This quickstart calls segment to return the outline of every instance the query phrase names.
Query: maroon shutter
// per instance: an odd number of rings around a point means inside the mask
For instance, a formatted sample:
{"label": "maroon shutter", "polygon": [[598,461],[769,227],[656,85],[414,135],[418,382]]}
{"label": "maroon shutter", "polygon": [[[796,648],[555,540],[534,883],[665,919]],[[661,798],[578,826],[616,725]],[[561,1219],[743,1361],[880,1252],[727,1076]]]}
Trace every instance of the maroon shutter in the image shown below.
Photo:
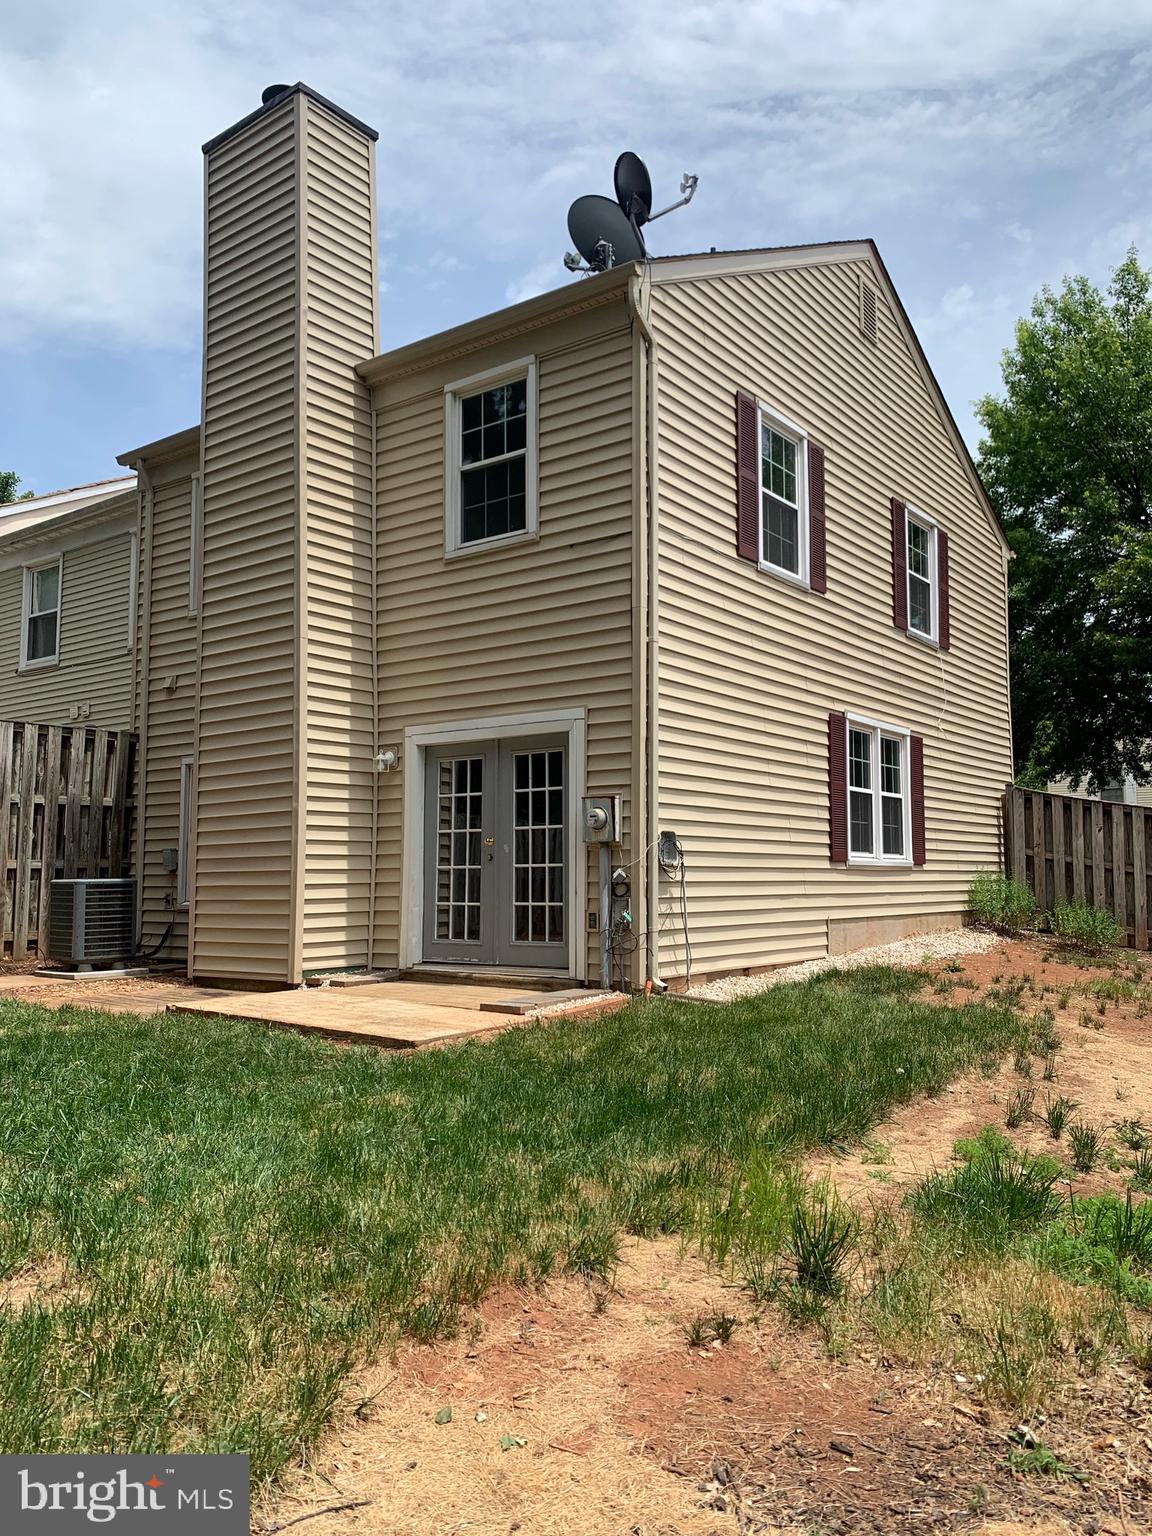
{"label": "maroon shutter", "polygon": [[808,447],[809,564],[810,589],[823,594],[827,590],[825,492],[825,454],[821,446],[809,440]]}
{"label": "maroon shutter", "polygon": [[828,717],[829,773],[829,818],[830,862],[835,863],[848,863],[848,796],[847,773],[847,732],[845,713],[833,712]]}
{"label": "maroon shutter", "polygon": [[942,649],[948,649],[950,645],[950,601],[949,578],[949,555],[948,534],[942,529],[938,529],[936,534],[938,575],[938,612],[939,644]]}
{"label": "maroon shutter", "polygon": [[757,405],[753,397],[743,392],[737,392],[736,399],[737,474],[737,553],[742,558],[758,564],[760,552],[760,501]]}
{"label": "maroon shutter", "polygon": [[903,502],[893,496],[891,503],[892,572],[893,576],[893,623],[899,629],[908,631],[907,605],[907,564],[906,509]]}
{"label": "maroon shutter", "polygon": [[912,859],[913,865],[922,866],[926,863],[925,840],[924,752],[923,738],[913,734],[910,738],[910,756],[909,773],[911,804]]}

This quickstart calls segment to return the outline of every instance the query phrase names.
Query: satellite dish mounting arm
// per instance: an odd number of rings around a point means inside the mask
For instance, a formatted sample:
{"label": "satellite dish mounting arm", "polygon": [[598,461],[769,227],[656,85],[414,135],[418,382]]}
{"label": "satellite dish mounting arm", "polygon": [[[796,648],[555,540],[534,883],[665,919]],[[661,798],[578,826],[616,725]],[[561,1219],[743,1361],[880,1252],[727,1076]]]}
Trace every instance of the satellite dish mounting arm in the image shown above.
{"label": "satellite dish mounting arm", "polygon": [[681,180],[680,190],[683,195],[679,200],[671,204],[658,212],[650,213],[647,220],[649,223],[690,203],[695,193],[699,180],[698,175],[686,173]]}

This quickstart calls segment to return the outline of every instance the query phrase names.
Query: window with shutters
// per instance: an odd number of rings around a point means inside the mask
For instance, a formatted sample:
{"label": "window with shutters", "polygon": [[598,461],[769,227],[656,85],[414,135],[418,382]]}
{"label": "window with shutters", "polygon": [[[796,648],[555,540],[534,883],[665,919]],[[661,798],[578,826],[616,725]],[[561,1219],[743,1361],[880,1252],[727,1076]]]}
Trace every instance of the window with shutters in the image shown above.
{"label": "window with shutters", "polygon": [[445,391],[445,552],[452,557],[537,537],[537,483],[536,364],[531,358],[450,384]]}
{"label": "window with shutters", "polygon": [[909,507],[906,511],[906,533],[907,628],[910,633],[935,644],[939,638],[939,586],[937,529],[935,523],[925,515]]}
{"label": "window with shutters", "polygon": [[56,665],[59,658],[60,607],[62,578],[62,556],[24,568],[21,650],[20,670]]}
{"label": "window with shutters", "polygon": [[911,864],[910,732],[903,728],[849,716],[847,726],[848,859],[850,863]]}
{"label": "window with shutters", "polygon": [[759,411],[760,459],[760,564],[763,569],[807,585],[809,578],[809,553],[807,491],[807,436],[802,430],[761,407]]}

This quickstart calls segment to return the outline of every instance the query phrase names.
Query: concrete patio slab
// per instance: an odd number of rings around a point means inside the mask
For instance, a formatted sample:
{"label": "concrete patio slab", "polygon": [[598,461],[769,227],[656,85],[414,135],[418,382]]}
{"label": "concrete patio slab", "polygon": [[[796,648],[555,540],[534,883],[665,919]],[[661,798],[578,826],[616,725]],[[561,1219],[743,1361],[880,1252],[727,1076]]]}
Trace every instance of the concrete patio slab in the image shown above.
{"label": "concrete patio slab", "polygon": [[538,1011],[559,1007],[564,1013],[585,1015],[625,1005],[627,998],[583,989],[543,992],[533,988],[494,990],[490,985],[426,981],[387,981],[354,987],[310,987],[290,990],[245,992],[196,986],[173,978],[70,981],[26,975],[13,978],[0,995],[19,996],[51,1008],[67,1007],[143,1015],[200,1015],[257,1022],[341,1041],[369,1044],[385,1049],[412,1049],[476,1035],[487,1035],[530,1019]]}
{"label": "concrete patio slab", "polygon": [[212,999],[170,1003],[168,1011],[257,1021],[338,1040],[369,1044],[388,1049],[408,1049],[497,1030],[513,1020],[481,1012],[473,995],[471,1008],[458,995],[450,1001],[442,1000],[441,993],[468,991],[436,984],[382,983],[354,989],[310,989],[274,992],[216,994]]}

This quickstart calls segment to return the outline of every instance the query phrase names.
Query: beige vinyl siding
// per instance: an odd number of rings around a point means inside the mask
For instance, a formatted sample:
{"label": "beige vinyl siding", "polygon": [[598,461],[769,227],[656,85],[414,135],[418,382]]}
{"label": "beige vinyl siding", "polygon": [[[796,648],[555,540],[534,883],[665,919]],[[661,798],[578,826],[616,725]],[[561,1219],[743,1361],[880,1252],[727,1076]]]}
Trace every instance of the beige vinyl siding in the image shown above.
{"label": "beige vinyl siding", "polygon": [[197,817],[192,972],[282,982],[293,977],[296,671],[297,309],[297,95],[213,151],[206,159],[206,256],[203,454],[204,564],[197,717]]}
{"label": "beige vinyl siding", "polygon": [[[61,725],[75,723],[77,709],[87,710],[82,723],[107,728],[130,728],[132,723],[132,650],[129,638],[129,609],[131,594],[132,534],[120,531],[103,540],[59,549],[63,557],[59,635],[59,664],[20,671],[24,578],[22,563],[0,572],[0,718]],[[28,555],[28,564],[41,564],[53,556],[38,549]],[[18,559],[15,547],[8,558]]]}
{"label": "beige vinyl siding", "polygon": [[373,144],[309,99],[303,98],[308,169],[305,217],[305,451],[307,644],[305,726],[307,780],[302,962],[304,971],[369,964],[374,768],[371,416],[368,391],[353,369],[377,350],[374,267]]}
{"label": "beige vinyl siding", "polygon": [[[632,342],[620,300],[542,331],[517,337],[377,389],[379,739],[385,745],[401,745],[408,726],[556,708],[585,708],[587,715],[587,793],[621,792],[624,797],[624,859],[630,859],[632,654],[631,647],[633,460]],[[531,354],[537,356],[539,413],[539,538],[503,549],[444,560],[443,389],[452,382]],[[387,966],[397,963],[402,870],[402,779],[400,773],[381,776],[375,962]],[[588,904],[599,905],[593,851],[588,853]],[[587,975],[598,977],[598,938],[589,935]]]}
{"label": "beige vinyl siding", "polygon": [[[998,797],[1011,775],[1004,554],[882,287],[878,305],[879,345],[865,342],[858,330],[860,261],[655,284],[651,315],[660,346],[659,401],[660,552],[659,821],[684,843],[692,964],[697,973],[760,967],[825,954],[830,924],[887,917],[923,922],[963,910],[969,874],[998,862]],[[820,596],[759,571],[736,555],[735,393],[745,388],[805,429],[826,449],[828,593]],[[852,711],[909,728],[925,737],[927,864],[923,869],[847,868],[829,864],[827,717],[832,710]],[[940,653],[893,627],[889,499],[895,494],[937,517],[950,534],[951,650]],[[686,970],[677,883],[660,881],[661,966],[666,977]]]}
{"label": "beige vinyl siding", "polygon": [[198,619],[188,613],[191,546],[192,464],[157,467],[149,477],[151,484],[144,494],[145,513],[141,543],[141,603],[140,725],[144,780],[136,845],[143,850],[140,868],[143,947],[157,945],[171,921],[173,932],[159,959],[184,960],[187,954],[188,909],[176,907],[177,876],[163,869],[163,850],[179,846],[181,762],[195,753],[195,694]]}

